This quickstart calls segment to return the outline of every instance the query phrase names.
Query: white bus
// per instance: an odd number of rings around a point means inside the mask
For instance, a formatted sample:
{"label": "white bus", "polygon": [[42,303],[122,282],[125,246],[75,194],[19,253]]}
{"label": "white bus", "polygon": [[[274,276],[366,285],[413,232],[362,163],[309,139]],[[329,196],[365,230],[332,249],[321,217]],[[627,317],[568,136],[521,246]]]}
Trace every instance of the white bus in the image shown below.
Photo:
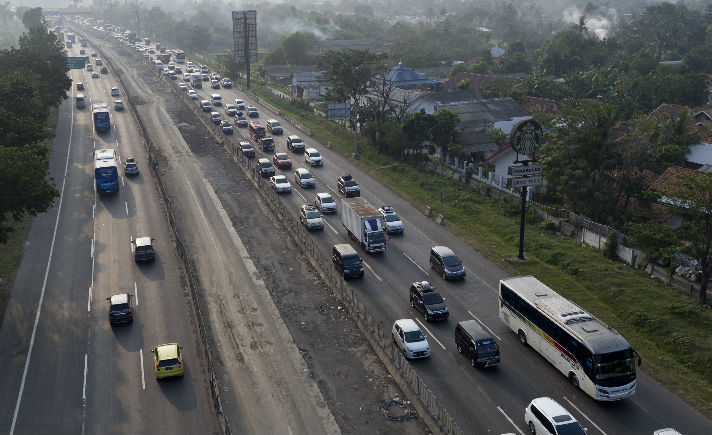
{"label": "white bus", "polygon": [[636,390],[636,374],[635,359],[640,366],[640,356],[618,332],[557,293],[532,276],[523,276],[501,280],[499,284],[499,318],[518,335],[520,341],[534,349],[566,376],[576,386],[596,400],[607,401],[618,400],[632,396]]}

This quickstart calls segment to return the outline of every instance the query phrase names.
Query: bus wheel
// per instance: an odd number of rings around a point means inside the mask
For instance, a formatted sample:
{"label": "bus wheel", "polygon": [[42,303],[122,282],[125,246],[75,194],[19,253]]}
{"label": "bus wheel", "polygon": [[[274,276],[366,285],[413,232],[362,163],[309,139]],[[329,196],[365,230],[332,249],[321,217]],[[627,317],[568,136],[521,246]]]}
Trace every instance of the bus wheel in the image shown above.
{"label": "bus wheel", "polygon": [[527,340],[526,335],[523,330],[519,330],[518,333],[518,337],[521,343],[525,345],[527,344]]}
{"label": "bus wheel", "polygon": [[572,385],[576,387],[577,388],[579,388],[579,381],[576,375],[572,372],[569,375],[569,379]]}

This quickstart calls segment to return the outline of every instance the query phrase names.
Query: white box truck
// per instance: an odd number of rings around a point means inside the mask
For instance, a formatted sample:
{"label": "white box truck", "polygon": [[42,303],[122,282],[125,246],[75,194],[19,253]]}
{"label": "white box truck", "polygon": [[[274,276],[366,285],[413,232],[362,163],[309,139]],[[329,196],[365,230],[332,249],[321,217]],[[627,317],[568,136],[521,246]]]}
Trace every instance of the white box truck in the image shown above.
{"label": "white box truck", "polygon": [[381,214],[362,197],[354,197],[352,198],[343,198],[341,214],[342,218],[342,223],[351,238],[359,243],[368,253],[379,252],[385,252],[386,246],[386,241],[381,218]]}

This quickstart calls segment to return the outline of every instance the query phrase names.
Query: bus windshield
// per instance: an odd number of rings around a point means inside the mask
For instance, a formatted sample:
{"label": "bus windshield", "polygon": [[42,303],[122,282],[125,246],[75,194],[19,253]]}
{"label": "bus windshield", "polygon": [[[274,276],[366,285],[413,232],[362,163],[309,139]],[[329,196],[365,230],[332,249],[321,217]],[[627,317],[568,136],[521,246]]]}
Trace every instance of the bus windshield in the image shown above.
{"label": "bus windshield", "polygon": [[635,362],[633,357],[632,350],[628,349],[620,351],[597,355],[596,374],[596,379],[600,380],[614,378],[631,375],[635,373]]}

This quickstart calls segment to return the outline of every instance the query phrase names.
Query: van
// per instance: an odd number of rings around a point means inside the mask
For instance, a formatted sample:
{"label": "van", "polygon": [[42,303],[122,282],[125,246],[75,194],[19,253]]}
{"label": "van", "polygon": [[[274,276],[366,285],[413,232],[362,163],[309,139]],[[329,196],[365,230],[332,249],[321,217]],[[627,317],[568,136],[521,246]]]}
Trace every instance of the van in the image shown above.
{"label": "van", "polygon": [[466,275],[466,271],[461,261],[450,248],[443,246],[435,246],[431,248],[430,257],[430,267],[438,273],[444,280],[457,279],[464,279]]}
{"label": "van", "polygon": [[203,112],[210,112],[212,111],[212,107],[209,101],[207,100],[201,100],[200,104]]}
{"label": "van", "polygon": [[458,352],[466,356],[470,359],[472,367],[487,367],[496,366],[500,361],[500,353],[498,345],[489,333],[488,334],[477,321],[472,320],[458,322],[455,331],[455,341]]}
{"label": "van", "polygon": [[364,271],[361,258],[354,248],[348,244],[339,244],[333,246],[332,255],[332,260],[337,271],[342,275],[344,279],[348,279],[352,277],[363,277]]}
{"label": "van", "polygon": [[577,435],[582,435],[587,433],[587,429],[582,427],[579,423],[568,411],[555,401],[547,396],[533,399],[525,409],[525,420],[531,433],[542,435],[556,435],[562,433]]}
{"label": "van", "polygon": [[222,98],[220,94],[211,94],[211,98],[212,102],[213,105],[218,106],[222,105]]}
{"label": "van", "polygon": [[85,108],[86,103],[84,94],[77,94],[75,100],[76,108],[80,109]]}

